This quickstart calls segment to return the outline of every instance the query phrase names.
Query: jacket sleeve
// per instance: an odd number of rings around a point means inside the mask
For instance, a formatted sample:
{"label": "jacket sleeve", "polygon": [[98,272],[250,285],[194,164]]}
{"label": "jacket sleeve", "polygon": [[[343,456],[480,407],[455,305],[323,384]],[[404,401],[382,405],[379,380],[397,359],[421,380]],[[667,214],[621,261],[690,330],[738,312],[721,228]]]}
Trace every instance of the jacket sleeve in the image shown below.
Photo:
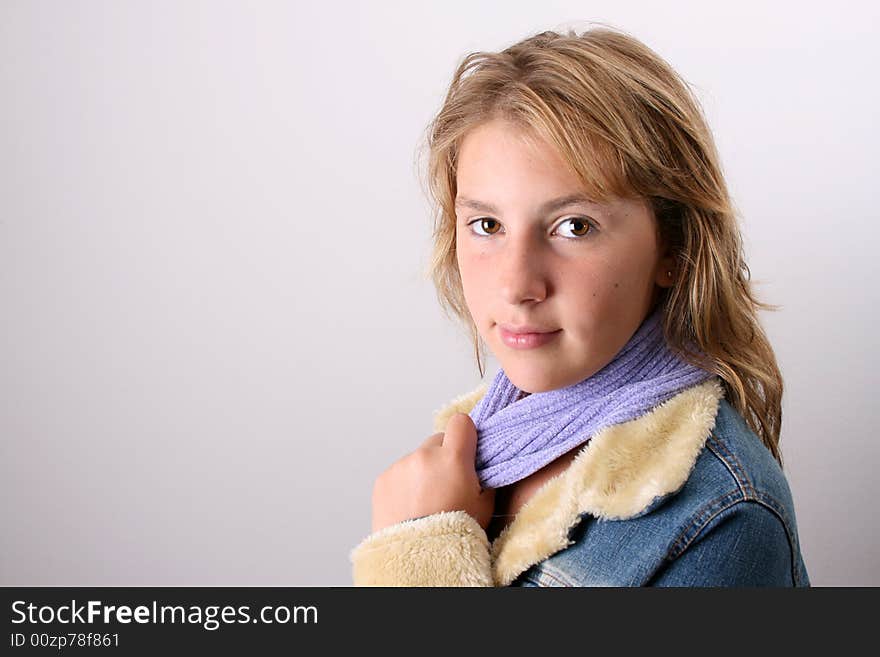
{"label": "jacket sleeve", "polygon": [[662,587],[794,587],[792,548],[785,526],[777,514],[759,502],[741,501],[711,519],[692,524],[678,539],[678,554],[663,565],[647,585]]}
{"label": "jacket sleeve", "polygon": [[446,511],[391,525],[369,535],[350,552],[352,568],[354,586],[493,586],[489,544],[486,533],[473,517],[465,511]]}

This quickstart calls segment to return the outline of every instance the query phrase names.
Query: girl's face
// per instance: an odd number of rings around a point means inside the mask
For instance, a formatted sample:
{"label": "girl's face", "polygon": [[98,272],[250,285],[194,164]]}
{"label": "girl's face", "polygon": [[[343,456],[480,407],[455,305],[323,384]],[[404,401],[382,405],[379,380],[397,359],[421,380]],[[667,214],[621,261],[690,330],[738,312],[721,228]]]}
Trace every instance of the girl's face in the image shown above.
{"label": "girl's face", "polygon": [[[457,170],[456,227],[457,259],[467,306],[479,332],[514,385],[527,392],[541,392],[569,386],[590,377],[609,363],[640,326],[653,304],[659,285],[669,287],[672,259],[661,257],[653,213],[647,201],[618,198],[601,204],[585,200],[557,204],[553,201],[581,193],[579,182],[548,143],[528,144],[512,124],[496,119],[471,131],[462,142]],[[530,339],[511,340],[503,328],[555,332],[543,337],[543,344],[524,349],[521,343]]]}

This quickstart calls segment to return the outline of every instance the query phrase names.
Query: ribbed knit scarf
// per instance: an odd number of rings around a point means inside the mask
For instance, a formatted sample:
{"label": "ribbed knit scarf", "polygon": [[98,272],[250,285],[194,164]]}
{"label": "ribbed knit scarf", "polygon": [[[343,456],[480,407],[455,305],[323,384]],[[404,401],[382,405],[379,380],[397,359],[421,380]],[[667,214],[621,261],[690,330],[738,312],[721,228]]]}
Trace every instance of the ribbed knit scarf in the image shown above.
{"label": "ribbed knit scarf", "polygon": [[497,373],[484,396],[469,413],[477,429],[476,470],[483,488],[498,488],[523,479],[575,447],[586,442],[602,428],[635,419],[684,389],[698,384],[712,377],[712,373],[686,363],[670,351],[662,333],[661,311],[658,305],[648,316],[629,340],[605,367],[586,379],[565,388],[521,396],[523,392],[510,381],[502,369]]}

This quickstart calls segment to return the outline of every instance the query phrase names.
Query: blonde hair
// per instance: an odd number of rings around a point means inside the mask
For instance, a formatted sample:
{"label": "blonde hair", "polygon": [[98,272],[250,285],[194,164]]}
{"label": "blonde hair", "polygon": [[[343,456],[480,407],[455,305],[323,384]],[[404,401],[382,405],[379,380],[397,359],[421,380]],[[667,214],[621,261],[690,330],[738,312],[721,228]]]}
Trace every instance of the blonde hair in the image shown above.
{"label": "blonde hair", "polygon": [[658,236],[675,258],[675,284],[660,293],[664,334],[670,348],[684,360],[720,376],[725,395],[782,466],[779,442],[783,380],[771,345],[758,320],[757,309],[775,310],[779,307],[759,301],[753,293],[736,216],[723,176],[716,148],[699,103],[685,82],[664,60],[637,39],[618,30],[600,26],[580,33],[544,31],[498,52],[473,52],[465,56],[456,70],[442,106],[426,130],[428,158],[427,180],[435,211],[432,254],[429,269],[444,313],[456,315],[469,328],[482,377],[480,338],[465,302],[456,256],[455,209],[457,159],[463,138],[474,128],[498,117],[512,123],[525,138],[538,137],[555,147],[593,199],[606,200],[611,196],[648,198],[657,220]]}

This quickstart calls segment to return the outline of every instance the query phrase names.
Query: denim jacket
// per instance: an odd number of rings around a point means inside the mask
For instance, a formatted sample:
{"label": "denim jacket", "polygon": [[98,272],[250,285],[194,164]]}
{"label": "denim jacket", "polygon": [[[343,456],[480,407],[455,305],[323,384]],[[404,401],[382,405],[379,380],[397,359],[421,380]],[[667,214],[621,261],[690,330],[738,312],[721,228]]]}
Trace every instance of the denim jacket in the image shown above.
{"label": "denim jacket", "polygon": [[[700,586],[810,586],[800,549],[794,506],[788,483],[777,461],[726,398],[718,377],[686,389],[637,419],[601,429],[583,446],[566,470],[545,482],[492,542],[474,518],[462,510],[441,512],[389,526],[368,535],[350,553],[355,586]],[[486,384],[455,399],[435,413],[435,431],[442,431],[452,414],[470,411],[486,391]]]}

